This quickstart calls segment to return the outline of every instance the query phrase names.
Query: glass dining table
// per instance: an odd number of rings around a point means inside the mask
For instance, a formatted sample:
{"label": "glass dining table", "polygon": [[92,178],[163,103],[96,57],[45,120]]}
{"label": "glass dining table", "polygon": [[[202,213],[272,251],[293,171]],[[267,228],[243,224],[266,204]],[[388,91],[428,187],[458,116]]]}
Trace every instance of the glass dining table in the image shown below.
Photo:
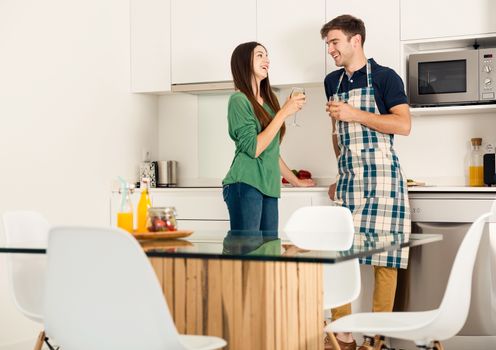
{"label": "glass dining table", "polygon": [[[411,234],[408,240],[401,240],[384,243],[370,241],[358,250],[353,247],[345,251],[304,250],[285,239],[280,239],[277,232],[247,231],[198,231],[182,239],[144,239],[140,242],[154,269],[179,333],[214,335],[227,339],[229,349],[314,349],[323,350],[322,332],[323,310],[323,264],[335,264],[388,251],[434,243],[443,239],[441,234]],[[0,253],[21,254],[49,254],[46,248],[35,244],[22,244],[0,245]]]}

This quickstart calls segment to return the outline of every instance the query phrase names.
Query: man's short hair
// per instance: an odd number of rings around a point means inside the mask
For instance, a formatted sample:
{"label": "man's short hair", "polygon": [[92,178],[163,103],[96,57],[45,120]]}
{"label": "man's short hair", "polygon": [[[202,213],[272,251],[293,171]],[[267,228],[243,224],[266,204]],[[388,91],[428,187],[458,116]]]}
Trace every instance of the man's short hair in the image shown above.
{"label": "man's short hair", "polygon": [[366,36],[366,32],[364,22],[360,19],[350,15],[345,15],[341,15],[333,19],[327,23],[323,26],[320,32],[323,39],[327,36],[328,32],[332,30],[341,30],[347,37],[349,42],[351,37],[359,33],[362,39],[361,42],[362,48],[365,41]]}

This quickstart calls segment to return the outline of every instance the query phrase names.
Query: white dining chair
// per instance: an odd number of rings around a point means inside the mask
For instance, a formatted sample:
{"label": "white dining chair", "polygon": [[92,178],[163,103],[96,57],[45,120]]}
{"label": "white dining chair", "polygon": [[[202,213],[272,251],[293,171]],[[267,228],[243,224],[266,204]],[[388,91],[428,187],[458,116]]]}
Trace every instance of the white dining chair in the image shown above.
{"label": "white dining chair", "polygon": [[145,253],[135,238],[123,230],[110,228],[57,227],[50,231],[48,246],[48,258],[44,307],[46,333],[56,341],[63,350],[134,350],[138,349],[155,350],[181,350],[186,349],[205,350],[222,348],[227,344],[223,339],[211,336],[189,335],[179,335],[173,321],[156,275]]}
{"label": "white dining chair", "polygon": [[[495,213],[486,213],[477,218],[470,227],[459,248],[453,264],[444,296],[438,309],[418,312],[392,312],[370,313],[359,313],[348,315],[333,322],[328,325],[327,331],[332,330],[336,332],[358,332],[371,336],[378,335],[404,339],[414,341],[418,348],[429,349],[442,349],[441,342],[454,336],[460,331],[464,324],[468,314],[470,303],[473,270],[477,252],[485,224],[489,219],[494,221]],[[382,340],[376,343],[374,349],[383,349]]]}
{"label": "white dining chair", "polygon": [[[11,292],[15,305],[22,314],[33,321],[42,324],[43,320],[42,305],[46,263],[46,255],[33,255],[9,254],[7,257],[7,269]],[[32,211],[10,211],[3,214],[4,229],[6,238],[6,245],[13,247],[46,248],[50,224],[40,213]],[[44,341],[49,345],[48,340],[45,336],[42,330],[37,339],[34,349],[40,349]]]}
{"label": "white dining chair", "polygon": [[[345,251],[351,248],[354,240],[354,227],[352,214],[348,208],[336,206],[312,206],[300,208],[293,213],[287,223],[284,230],[288,238],[299,248],[311,250]],[[328,310],[351,302],[359,296],[361,287],[360,269],[358,259],[332,264],[324,264],[323,268],[324,310]],[[334,349],[340,349],[333,332],[327,327],[328,336]]]}

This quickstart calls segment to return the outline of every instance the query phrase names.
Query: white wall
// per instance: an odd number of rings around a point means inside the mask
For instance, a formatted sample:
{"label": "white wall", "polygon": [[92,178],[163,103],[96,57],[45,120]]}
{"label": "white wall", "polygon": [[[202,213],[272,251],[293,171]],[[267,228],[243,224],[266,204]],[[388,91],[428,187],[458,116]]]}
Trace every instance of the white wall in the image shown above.
{"label": "white wall", "polygon": [[[160,96],[159,126],[159,154],[162,159],[179,159],[180,178],[205,178],[219,180],[223,178],[227,172],[234,156],[234,145],[228,134],[227,117],[227,107],[229,94],[225,93],[196,95],[185,94],[164,96]],[[287,132],[281,146],[281,154],[290,168],[310,170],[315,177],[333,177],[337,170],[335,157],[333,156],[330,135],[331,125],[324,109],[325,99],[323,88],[306,88],[308,103],[297,117],[299,127],[290,126],[293,121],[293,116],[287,120]],[[284,89],[277,93],[282,104],[290,93],[290,89]]]}
{"label": "white wall", "polygon": [[[168,127],[161,127],[160,136],[160,153],[169,157],[181,159],[180,166],[186,170],[182,175],[189,178],[202,177],[222,179],[227,172],[234,153],[234,146],[227,133],[227,107],[228,95],[174,95],[160,97],[162,106],[168,106],[160,109],[159,123]],[[412,116],[412,130],[409,136],[395,136],[395,145],[406,176],[429,184],[444,185],[466,185],[466,166],[470,150],[470,139],[474,137],[483,137],[483,145],[489,142],[496,144],[496,112],[484,114],[469,114],[426,116]],[[321,184],[335,178],[337,166],[331,143],[331,124],[325,110],[325,96],[323,87],[306,88],[307,102],[302,111],[298,113],[297,120],[301,127],[292,127],[293,117],[287,119],[287,134],[281,146],[281,154],[290,168],[307,169],[317,178],[322,178]],[[290,92],[289,88],[278,92],[282,103]]]}
{"label": "white wall", "polygon": [[158,160],[174,160],[178,161],[178,175],[179,180],[186,178],[199,178],[198,167],[198,96],[187,94],[168,95],[159,97],[159,125],[158,129],[159,133]]}
{"label": "white wall", "polygon": [[472,114],[425,116],[413,116],[412,121],[412,127],[411,134],[407,137],[396,137],[395,144],[403,167],[407,177],[425,181],[429,184],[440,185],[468,185],[468,163],[471,147],[470,139],[476,137],[483,137],[483,151],[487,143],[496,144],[496,112],[484,114]]}
{"label": "white wall", "polygon": [[[334,179],[337,172],[337,164],[332,144],[332,129],[331,120],[325,111],[326,98],[323,86],[316,88],[306,88],[307,103],[300,112],[297,113],[296,119],[299,126],[292,126],[295,117],[289,117],[286,122],[286,135],[281,146],[281,155],[289,167],[293,169],[305,169],[310,171],[315,178],[330,178]],[[280,94],[282,103],[290,93],[290,90],[282,90]]]}
{"label": "white wall", "polygon": [[[54,224],[108,225],[110,189],[117,174],[134,181],[143,148],[150,150],[155,159],[158,150],[157,131],[158,97],[130,94],[129,29],[129,1],[111,0],[68,1],[64,0],[1,0],[0,5],[0,167],[0,212],[19,209],[36,209]],[[36,336],[35,329],[40,328],[27,321],[14,309],[7,291],[4,260],[0,257],[0,346]]]}

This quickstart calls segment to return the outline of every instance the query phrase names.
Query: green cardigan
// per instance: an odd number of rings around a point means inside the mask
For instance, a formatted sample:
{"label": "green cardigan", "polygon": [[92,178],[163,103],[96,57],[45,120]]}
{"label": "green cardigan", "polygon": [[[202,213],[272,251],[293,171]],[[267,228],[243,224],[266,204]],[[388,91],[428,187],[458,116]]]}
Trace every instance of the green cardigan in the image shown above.
{"label": "green cardigan", "polygon": [[[245,94],[237,92],[230,96],[228,107],[228,128],[230,137],[235,143],[236,148],[234,158],[229,171],[223,181],[223,185],[225,185],[241,182],[254,187],[267,196],[280,198],[281,178],[279,164],[279,131],[266,149],[257,157],[255,157],[257,142],[257,136],[261,131],[261,125],[256,117],[252,106]],[[270,108],[267,104],[262,105],[268,113],[273,117],[275,113]]]}

